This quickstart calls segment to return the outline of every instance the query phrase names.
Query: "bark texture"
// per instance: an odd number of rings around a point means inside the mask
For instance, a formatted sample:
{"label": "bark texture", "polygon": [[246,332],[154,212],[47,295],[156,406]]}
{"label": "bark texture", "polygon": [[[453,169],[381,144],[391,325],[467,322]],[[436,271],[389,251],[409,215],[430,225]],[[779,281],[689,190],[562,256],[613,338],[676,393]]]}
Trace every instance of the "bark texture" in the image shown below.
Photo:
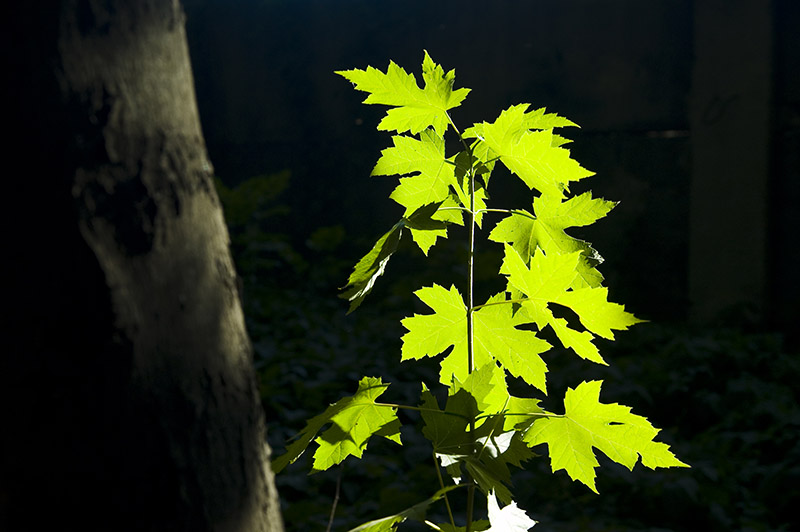
{"label": "bark texture", "polygon": [[9,302],[12,345],[0,370],[8,423],[3,442],[0,481],[0,530],[74,529],[91,530],[281,531],[282,527],[269,461],[270,455],[228,241],[197,114],[182,11],[177,0],[65,0],[59,3],[32,1],[14,9],[11,50],[4,53],[14,75],[10,105],[12,148],[24,164],[12,167],[10,193],[16,200],[9,223],[12,272]]}

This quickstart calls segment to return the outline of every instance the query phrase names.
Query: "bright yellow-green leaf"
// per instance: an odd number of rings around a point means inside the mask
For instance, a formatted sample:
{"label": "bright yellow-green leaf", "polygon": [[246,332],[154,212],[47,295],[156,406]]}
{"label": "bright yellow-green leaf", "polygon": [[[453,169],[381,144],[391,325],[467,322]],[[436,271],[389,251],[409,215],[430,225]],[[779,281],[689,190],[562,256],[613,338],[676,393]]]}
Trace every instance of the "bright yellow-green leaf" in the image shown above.
{"label": "bright yellow-green leaf", "polygon": [[503,432],[513,429],[527,428],[536,419],[538,419],[540,414],[544,413],[543,409],[539,406],[540,401],[538,399],[509,396],[509,400],[506,406],[506,414],[504,418]]}
{"label": "bright yellow-green leaf", "polygon": [[400,179],[400,183],[392,193],[391,198],[406,208],[404,216],[408,215],[424,205],[441,202],[448,198],[451,185],[455,185],[454,168],[452,162],[445,161],[443,140],[430,129],[420,133],[420,140],[411,137],[393,136],[394,146],[384,150],[371,175],[391,175],[395,174],[407,176]]}
{"label": "bright yellow-green leaf", "polygon": [[310,419],[284,454],[274,460],[272,464],[273,471],[277,473],[301,456],[316,435],[328,424],[333,424],[314,440],[320,445],[314,456],[314,471],[324,470],[340,462],[350,455],[360,457],[370,436],[377,434],[400,444],[399,422],[394,408],[375,404],[375,399],[383,393],[389,384],[383,384],[380,378],[364,377],[359,383],[358,389],[355,395],[343,398],[331,405],[322,413]]}
{"label": "bright yellow-green leaf", "polygon": [[[571,290],[581,252],[559,255],[555,254],[545,255],[539,247],[531,260],[530,267],[526,266],[519,255],[510,245],[506,243],[504,260],[501,272],[508,275],[509,286],[523,293],[527,299],[522,303],[525,309],[540,329],[547,324],[551,326],[564,346],[572,349],[581,357],[601,364],[605,364],[596,347],[592,342],[594,333],[613,340],[612,330],[623,330],[640,321],[631,314],[624,311],[624,307],[607,301],[607,289],[602,287]],[[555,317],[548,306],[549,302],[559,304],[574,310],[588,331],[577,331],[569,327],[564,319]]]}
{"label": "bright yellow-green leaf", "polygon": [[472,413],[474,416],[499,413],[503,411],[507,404],[509,396],[506,385],[504,372],[491,360],[475,368],[462,383],[456,378],[452,390],[456,393],[460,390],[465,390],[476,402],[477,410]]}
{"label": "bright yellow-green leaf", "polygon": [[414,240],[426,255],[431,246],[435,244],[437,238],[446,236],[446,228],[449,220],[448,211],[443,214],[437,210],[442,205],[452,201],[448,198],[445,202],[427,204],[418,208],[407,217],[402,219],[377,241],[371,250],[356,265],[348,280],[343,293],[338,297],[346,299],[351,303],[348,313],[356,309],[370,292],[378,278],[383,274],[390,258],[396,250],[402,236],[403,228],[408,228],[411,232]]}
{"label": "bright yellow-green leaf", "polygon": [[689,467],[677,459],[666,444],[653,441],[659,430],[652,426],[646,418],[632,414],[629,407],[616,404],[600,404],[599,397],[602,381],[583,382],[575,389],[568,389],[564,399],[565,413],[564,417],[546,417],[536,420],[524,436],[524,440],[531,446],[547,443],[553,472],[564,469],[572,479],[580,481],[597,493],[594,470],[598,465],[593,449],[597,448],[612,460],[632,470],[640,458],[643,465],[652,469],[659,467]]}
{"label": "bright yellow-green leaf", "polygon": [[526,127],[524,110],[526,106],[513,106],[501,113],[494,123],[483,123],[470,130],[496,155],[507,168],[523,180],[529,188],[535,188],[543,194],[550,194],[561,197],[570,183],[594,174],[579,165],[570,155],[569,151],[559,145],[564,143],[554,139],[552,129],[530,130]]}
{"label": "bright yellow-green leaf", "polygon": [[[403,319],[401,322],[408,331],[402,338],[401,359],[405,360],[436,356],[452,347],[452,351],[442,360],[440,378],[442,384],[451,385],[453,377],[463,382],[469,376],[468,365],[466,307],[460,294],[454,285],[448,291],[437,284],[416,291],[415,295],[433,310],[434,314],[417,315]],[[484,351],[476,351],[474,364],[477,368],[489,362],[493,359]]]}
{"label": "bright yellow-green leaf", "polygon": [[405,225],[411,232],[413,240],[416,242],[425,255],[436,242],[439,237],[446,238],[447,234],[447,222],[442,220],[438,208],[446,202],[437,202],[425,205],[419,208],[408,217],[404,219]]}
{"label": "bright yellow-green leaf", "polygon": [[625,311],[623,305],[612,303],[607,300],[608,294],[608,289],[603,287],[583,288],[566,292],[559,296],[556,302],[573,310],[579,317],[581,322],[587,329],[604,338],[614,340],[612,329],[625,330],[630,326],[642,322],[631,314]]}
{"label": "bright yellow-green leaf", "polygon": [[[525,112],[523,119],[523,127],[526,129],[552,129],[558,127],[580,127],[570,120],[560,116],[555,113],[546,113],[545,107]],[[529,104],[522,104],[527,108]]]}
{"label": "bright yellow-green leaf", "polygon": [[[402,324],[409,330],[402,338],[403,343],[401,355],[403,360],[435,356],[452,347],[452,351],[441,361],[440,382],[450,385],[454,376],[458,381],[464,382],[469,378],[466,329],[466,307],[461,296],[454,286],[447,290],[437,284],[418,290],[415,295],[434,310],[434,314],[418,315],[402,320]],[[504,299],[504,294],[499,294],[488,301],[486,306],[476,310],[473,315],[474,337],[474,366],[478,368],[495,361],[499,362],[503,369],[546,392],[545,377],[546,365],[539,355],[551,347],[547,342],[538,338],[535,332],[518,329],[514,326],[530,322],[520,314],[517,318],[512,315],[511,304],[496,304]]]}
{"label": "bright yellow-green leaf", "polygon": [[551,344],[537,337],[536,332],[518,329],[514,326],[527,323],[527,319],[521,319],[521,313],[514,317],[511,303],[500,303],[505,300],[505,294],[499,294],[488,301],[486,305],[475,311],[473,315],[475,335],[475,349],[485,351],[498,361],[504,369],[546,393],[545,375],[547,371],[547,367],[540,354],[550,349]]}
{"label": "bright yellow-green leaf", "polygon": [[[417,173],[436,178],[445,162],[444,139],[428,128],[419,134],[419,139],[411,136],[399,135],[392,136],[393,146],[382,150],[381,155],[370,175],[406,175]],[[451,170],[453,165],[449,164]]]}
{"label": "bright yellow-green leaf", "polygon": [[567,254],[579,251],[583,254],[578,264],[578,276],[573,284],[573,288],[600,286],[603,277],[595,267],[603,261],[599,254],[586,242],[566,235],[565,228],[589,225],[606,215],[617,204],[605,200],[592,198],[591,191],[564,201],[560,198],[552,195],[542,195],[534,199],[534,215],[525,211],[515,211],[507,217],[499,222],[488,238],[492,241],[510,243],[521,257],[531,257],[538,246],[548,254]]}
{"label": "bright yellow-green leaf", "polygon": [[[530,130],[551,130],[557,127],[579,127],[575,123],[554,113],[546,113],[545,107],[529,111],[530,104],[525,103],[513,105],[505,110],[494,124],[507,132],[503,138],[509,141],[514,141],[524,132]],[[483,138],[485,123],[479,123],[464,131],[463,137],[468,138]]]}
{"label": "bright yellow-green leaf", "polygon": [[449,124],[447,111],[460,105],[468,93],[469,89],[452,90],[455,74],[454,70],[445,73],[441,66],[435,64],[426,51],[423,63],[423,72],[424,88],[420,89],[414,76],[393,62],[389,63],[386,73],[372,67],[365,70],[356,69],[335,72],[352,82],[357,90],[368,92],[369,96],[362,102],[368,104],[380,104],[393,106],[378,126],[378,130],[418,133],[430,127],[434,128],[439,136],[443,136]]}
{"label": "bright yellow-green leaf", "polygon": [[360,381],[357,393],[349,399],[345,407],[340,409],[331,416],[330,420],[333,425],[314,440],[319,446],[314,455],[313,471],[322,471],[341,462],[348,456],[352,455],[360,458],[371,435],[378,434],[396,443],[401,444],[399,429],[400,425],[395,408],[375,404],[376,399],[384,392],[388,385],[382,383],[380,378],[365,377]]}
{"label": "bright yellow-green leaf", "polygon": [[554,318],[549,312],[545,319],[546,323],[550,325],[565,348],[571,349],[582,358],[586,359],[601,365],[608,365],[600,354],[598,349],[593,343],[594,336],[589,331],[577,331],[568,327],[566,320],[561,318]]}
{"label": "bright yellow-green leaf", "polygon": [[466,307],[458,290],[453,286],[448,290],[439,285],[434,284],[430,287],[425,287],[413,292],[419,299],[435,311],[434,315],[415,315],[400,321],[408,331],[402,338],[401,360],[405,360],[436,356],[454,345],[464,346],[467,328],[466,319]]}
{"label": "bright yellow-green leaf", "polygon": [[544,303],[554,301],[566,290],[570,287],[576,275],[576,268],[579,258],[579,253],[574,253],[563,255],[552,254],[547,256],[539,249],[531,259],[530,267],[526,266],[522,259],[516,251],[508,245],[505,245],[505,256],[501,272],[509,275],[509,284],[523,293],[530,299],[539,301]]}

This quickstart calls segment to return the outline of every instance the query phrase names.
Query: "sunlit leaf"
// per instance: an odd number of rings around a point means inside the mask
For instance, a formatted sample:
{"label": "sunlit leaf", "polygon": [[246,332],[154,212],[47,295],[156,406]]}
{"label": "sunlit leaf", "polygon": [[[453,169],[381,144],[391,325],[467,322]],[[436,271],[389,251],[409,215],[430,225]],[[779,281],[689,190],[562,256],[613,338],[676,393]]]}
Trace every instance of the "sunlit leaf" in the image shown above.
{"label": "sunlit leaf", "polygon": [[[272,464],[273,471],[277,473],[301,456],[311,442],[315,441],[319,446],[314,455],[313,471],[321,471],[339,463],[350,455],[361,457],[370,437],[377,434],[397,443],[401,443],[399,430],[400,424],[395,412],[395,408],[376,404],[375,401],[389,385],[382,383],[381,378],[365,377],[360,381],[356,394],[341,399],[327,408],[323,413],[308,420],[305,428],[296,436],[296,440],[287,447],[287,452],[274,460]],[[332,425],[315,438],[318,433],[328,424]]]}
{"label": "sunlit leaf", "polygon": [[459,105],[469,93],[469,89],[461,89],[453,90],[455,71],[446,72],[430,58],[429,54],[425,52],[423,63],[423,79],[425,83],[424,88],[419,88],[415,77],[393,62],[390,62],[386,72],[370,67],[365,70],[356,69],[335,72],[352,82],[357,90],[368,92],[369,96],[362,102],[368,104],[380,104],[393,106],[378,126],[378,130],[418,133],[430,126],[442,137],[449,124],[447,111]]}
{"label": "sunlit leaf", "polygon": [[564,417],[544,417],[535,421],[523,438],[531,446],[547,443],[553,472],[564,469],[572,479],[580,481],[597,493],[594,470],[598,465],[593,449],[597,448],[612,460],[625,466],[631,470],[640,458],[643,465],[652,469],[659,467],[689,467],[674,456],[666,444],[653,440],[660,430],[654,428],[646,418],[632,414],[629,407],[616,404],[600,404],[599,397],[602,381],[583,382],[575,389],[568,389],[564,399],[565,413]]}
{"label": "sunlit leaf", "polygon": [[517,506],[516,502],[512,502],[503,508],[500,508],[494,493],[489,493],[487,503],[488,516],[491,525],[487,532],[527,532],[532,526],[536,525],[536,521],[530,519],[524,511]]}

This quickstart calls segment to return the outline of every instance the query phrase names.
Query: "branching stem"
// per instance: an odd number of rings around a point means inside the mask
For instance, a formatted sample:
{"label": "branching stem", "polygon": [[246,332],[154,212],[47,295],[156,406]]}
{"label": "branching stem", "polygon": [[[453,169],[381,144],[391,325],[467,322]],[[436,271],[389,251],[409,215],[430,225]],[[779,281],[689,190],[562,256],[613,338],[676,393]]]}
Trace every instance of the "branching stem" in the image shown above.
{"label": "branching stem", "polygon": [[523,298],[519,299],[514,299],[501,301],[497,301],[483,304],[475,306],[473,310],[477,310],[481,308],[497,305],[520,303],[520,304],[531,300],[530,298]]}
{"label": "branching stem", "polygon": [[[383,407],[388,407],[406,410],[411,410],[421,412],[430,412],[432,413],[448,415],[461,418],[462,419],[468,420],[468,417],[454,412],[439,410],[431,408],[419,407],[390,403],[375,402],[373,405]],[[354,406],[361,406],[359,405],[351,405]]]}
{"label": "branching stem", "polygon": [[[475,170],[473,162],[473,151],[463,137],[452,119],[448,116],[449,120],[467,154],[470,165],[467,170],[468,192],[470,202],[469,213],[469,238],[467,284],[467,335],[468,373],[472,374],[475,370],[474,363],[474,325],[473,321],[474,307],[474,270],[476,217],[475,198]],[[473,515],[474,510],[475,482],[472,478],[468,488],[465,532],[472,532]],[[474,441],[475,423],[475,417],[470,419],[469,427],[471,438]]]}

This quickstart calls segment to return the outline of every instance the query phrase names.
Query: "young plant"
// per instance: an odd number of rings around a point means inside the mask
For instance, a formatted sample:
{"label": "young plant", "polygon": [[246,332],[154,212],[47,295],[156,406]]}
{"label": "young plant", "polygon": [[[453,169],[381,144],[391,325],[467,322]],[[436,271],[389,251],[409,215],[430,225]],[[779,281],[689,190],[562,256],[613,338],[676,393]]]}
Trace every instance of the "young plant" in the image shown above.
{"label": "young plant", "polygon": [[[356,265],[342,296],[350,302],[350,313],[360,305],[384,271],[405,230],[426,255],[452,224],[466,225],[469,250],[464,292],[434,284],[414,293],[432,312],[404,318],[401,357],[402,361],[441,356],[439,382],[447,391],[443,407],[424,382],[418,407],[378,402],[388,385],[378,377],[363,377],[355,394],[341,399],[310,421],[273,465],[276,473],[297,459],[314,440],[313,471],[325,470],[351,456],[361,457],[370,437],[377,435],[401,444],[397,408],[418,410],[424,424],[421,431],[432,444],[440,487],[431,497],[403,512],[361,525],[355,531],[391,531],[408,518],[417,519],[438,531],[526,531],[536,523],[512,501],[510,466],[519,467],[534,456],[531,449],[546,443],[553,472],[562,470],[595,492],[596,449],[631,470],[639,460],[647,467],[688,467],[671,453],[666,444],[653,441],[659,430],[625,406],[600,401],[602,381],[583,382],[565,392],[563,414],[543,410],[538,399],[510,395],[505,381],[510,373],[545,395],[547,366],[540,355],[553,346],[540,333],[549,327],[552,337],[579,356],[597,364],[606,364],[593,341],[598,336],[612,341],[615,332],[641,321],[608,299],[598,267],[603,258],[586,242],[567,235],[566,228],[590,225],[607,214],[616,204],[585,193],[570,197],[568,184],[593,175],[571,158],[566,139],[553,130],[576,125],[566,118],[521,104],[506,109],[492,122],[482,122],[460,131],[448,112],[462,103],[470,89],[453,89],[454,71],[446,72],[425,53],[422,65],[423,89],[412,75],[391,61],[385,73],[372,67],[337,72],[369,95],[363,103],[391,106],[377,129],[394,132],[393,146],[383,150],[371,175],[401,175],[391,198],[405,208],[403,216]],[[476,232],[490,216],[500,216],[487,238],[503,247],[504,256],[499,272],[505,278],[506,289],[480,302],[475,302],[474,275]],[[534,192],[531,210],[488,208],[488,188],[493,172],[502,165]],[[458,526],[447,496],[456,488],[465,491],[466,513]],[[451,522],[435,524],[424,519],[426,508],[443,500]],[[475,488],[487,497],[488,521],[474,519]],[[448,156],[445,150],[445,134],[453,132],[462,150]],[[582,328],[562,317],[564,307],[576,314]],[[444,469],[454,484],[446,485],[440,470]]]}

